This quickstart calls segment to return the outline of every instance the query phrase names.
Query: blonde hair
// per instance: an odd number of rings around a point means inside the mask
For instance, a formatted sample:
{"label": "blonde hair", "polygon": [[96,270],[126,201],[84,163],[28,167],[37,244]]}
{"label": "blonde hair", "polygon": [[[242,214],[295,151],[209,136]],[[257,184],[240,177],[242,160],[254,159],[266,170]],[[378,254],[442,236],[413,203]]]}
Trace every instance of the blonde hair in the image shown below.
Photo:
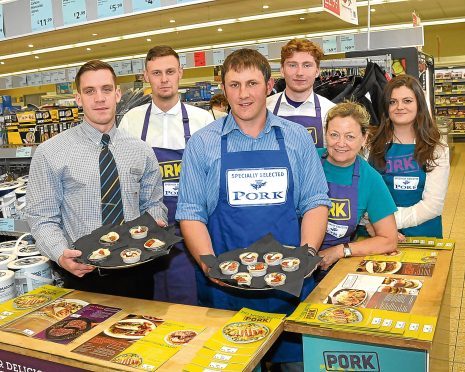
{"label": "blonde hair", "polygon": [[347,101],[338,104],[330,109],[327,114],[326,121],[326,132],[328,128],[328,123],[333,119],[337,117],[350,117],[354,119],[360,126],[361,131],[364,136],[367,133],[370,126],[370,115],[365,108],[361,105],[355,102]]}

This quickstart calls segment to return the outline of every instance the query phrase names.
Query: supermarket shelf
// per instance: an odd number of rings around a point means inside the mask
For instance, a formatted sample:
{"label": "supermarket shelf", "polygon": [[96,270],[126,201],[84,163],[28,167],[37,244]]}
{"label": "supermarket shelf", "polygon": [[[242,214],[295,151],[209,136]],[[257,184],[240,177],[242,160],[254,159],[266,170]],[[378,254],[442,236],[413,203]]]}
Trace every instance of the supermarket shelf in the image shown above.
{"label": "supermarket shelf", "polygon": [[449,132],[451,133],[450,134],[454,136],[461,137],[465,137],[465,130],[453,130]]}
{"label": "supermarket shelf", "polygon": [[442,118],[446,117],[444,118],[459,119],[465,119],[465,115],[460,116],[446,115],[440,114],[442,115],[437,114],[434,116]]}
{"label": "supermarket shelf", "polygon": [[0,158],[5,159],[29,158],[31,158],[33,155],[37,147],[36,145],[32,146],[19,146],[11,147],[13,146],[5,147],[0,147]]}
{"label": "supermarket shelf", "polygon": [[465,95],[465,91],[462,91],[458,92],[435,92],[435,95],[438,96],[442,96],[459,95]]}
{"label": "supermarket shelf", "polygon": [[465,103],[459,104],[437,104],[436,102],[435,106],[438,107],[461,107],[465,106]]}
{"label": "supermarket shelf", "polygon": [[436,79],[435,82],[435,84],[450,83],[465,83],[465,79]]}
{"label": "supermarket shelf", "polygon": [[25,220],[10,219],[0,218],[0,235],[15,236],[19,236],[25,233],[30,232],[30,228],[28,224]]}

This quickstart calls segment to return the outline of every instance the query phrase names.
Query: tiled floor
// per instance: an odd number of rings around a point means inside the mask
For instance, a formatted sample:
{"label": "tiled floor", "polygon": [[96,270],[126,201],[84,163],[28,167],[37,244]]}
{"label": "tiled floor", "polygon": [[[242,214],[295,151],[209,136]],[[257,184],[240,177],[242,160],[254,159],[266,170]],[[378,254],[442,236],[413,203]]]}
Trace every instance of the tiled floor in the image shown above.
{"label": "tiled floor", "polygon": [[[431,372],[438,372],[447,371],[454,372],[465,371],[465,306],[464,291],[465,269],[465,143],[456,143],[453,147],[450,180],[443,215],[444,237],[454,238],[456,242],[446,293],[441,315],[445,321],[442,329],[438,326],[439,337],[435,347],[440,348],[444,347],[449,349],[448,360],[431,359]],[[447,298],[450,292],[450,304]]]}

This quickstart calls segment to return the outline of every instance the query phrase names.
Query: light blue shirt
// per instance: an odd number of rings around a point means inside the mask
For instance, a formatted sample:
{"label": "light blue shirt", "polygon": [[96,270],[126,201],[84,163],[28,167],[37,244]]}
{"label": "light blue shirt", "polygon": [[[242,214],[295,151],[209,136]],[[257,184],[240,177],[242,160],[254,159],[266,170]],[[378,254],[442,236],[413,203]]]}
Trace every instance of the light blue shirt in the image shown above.
{"label": "light blue shirt", "polygon": [[[73,242],[101,226],[101,207],[99,157],[102,147],[101,143],[102,133],[85,122],[60,134],[39,145],[31,163],[26,199],[26,216],[38,249],[43,254],[56,262],[65,248],[70,248]],[[114,156],[119,175],[125,220],[131,221],[147,210],[154,218],[166,221],[166,208],[162,202],[162,192],[161,177],[157,160],[151,148],[144,142],[131,136],[125,132],[114,127],[109,131],[110,139],[109,148]]]}
{"label": "light blue shirt", "polygon": [[331,203],[327,195],[328,189],[322,166],[311,137],[303,126],[278,117],[267,111],[267,117],[264,129],[256,138],[247,135],[239,128],[232,115],[227,115],[224,129],[223,124],[224,118],[217,120],[195,133],[188,142],[183,157],[183,162],[180,180],[179,197],[176,215],[176,220],[196,220],[207,224],[209,216],[213,213],[218,202],[220,179],[221,153],[221,136],[228,133],[228,152],[271,150],[278,150],[279,146],[272,126],[281,127],[294,181],[294,199],[296,211],[299,216],[303,216],[307,211],[322,205],[330,207]]}

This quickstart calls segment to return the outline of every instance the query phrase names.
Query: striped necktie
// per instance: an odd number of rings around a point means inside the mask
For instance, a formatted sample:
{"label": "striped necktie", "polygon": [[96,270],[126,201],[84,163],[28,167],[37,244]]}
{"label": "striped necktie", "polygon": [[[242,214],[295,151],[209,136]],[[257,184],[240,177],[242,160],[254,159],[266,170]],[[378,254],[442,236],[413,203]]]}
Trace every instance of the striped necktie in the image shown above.
{"label": "striped necktie", "polygon": [[110,140],[110,136],[103,133],[101,143],[103,146],[99,158],[101,189],[101,191],[102,224],[122,224],[124,221],[124,217],[120,186],[118,171],[113,155],[108,147]]}

